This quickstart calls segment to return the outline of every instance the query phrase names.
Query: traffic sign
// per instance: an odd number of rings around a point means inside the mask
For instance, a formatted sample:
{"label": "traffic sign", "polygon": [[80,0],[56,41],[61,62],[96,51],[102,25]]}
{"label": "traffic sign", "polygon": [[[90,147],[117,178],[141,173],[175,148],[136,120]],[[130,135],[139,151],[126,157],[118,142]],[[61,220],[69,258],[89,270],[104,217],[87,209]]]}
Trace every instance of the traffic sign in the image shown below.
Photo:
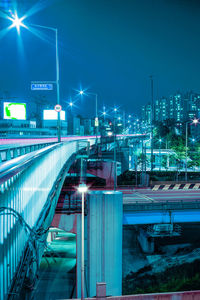
{"label": "traffic sign", "polygon": [[31,84],[31,90],[53,90],[53,84],[47,83],[33,83],[35,84]]}
{"label": "traffic sign", "polygon": [[56,104],[58,105],[55,105],[54,109],[56,112],[60,112],[62,110],[62,106],[60,104]]}

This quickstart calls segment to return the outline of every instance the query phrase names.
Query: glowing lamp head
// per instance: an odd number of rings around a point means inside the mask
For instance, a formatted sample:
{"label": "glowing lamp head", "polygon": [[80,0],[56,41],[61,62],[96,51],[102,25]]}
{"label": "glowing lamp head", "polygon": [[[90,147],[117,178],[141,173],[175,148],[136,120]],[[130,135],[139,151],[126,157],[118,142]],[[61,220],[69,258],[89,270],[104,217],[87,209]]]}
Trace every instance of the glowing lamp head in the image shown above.
{"label": "glowing lamp head", "polygon": [[160,144],[162,141],[162,139],[159,139]]}
{"label": "glowing lamp head", "polygon": [[81,95],[85,94],[84,93],[84,91],[82,90],[78,93]]}
{"label": "glowing lamp head", "polygon": [[27,27],[23,24],[22,20],[23,21],[25,17],[26,16],[19,18],[16,12],[15,13],[15,14],[11,16],[13,17],[8,17],[12,22],[12,26],[11,24],[10,28],[16,27],[18,33],[18,35],[20,31],[20,27]]}
{"label": "glowing lamp head", "polygon": [[104,110],[103,115],[106,115],[106,112]]}
{"label": "glowing lamp head", "polygon": [[108,136],[112,136],[113,134],[110,130],[107,134]]}
{"label": "glowing lamp head", "polygon": [[79,193],[86,193],[88,191],[88,187],[83,183],[79,185],[77,189]]}
{"label": "glowing lamp head", "polygon": [[192,138],[192,142],[195,142],[195,140],[196,139]]}
{"label": "glowing lamp head", "polygon": [[193,119],[192,123],[194,124],[198,124],[199,123],[199,119],[195,119],[197,118]]}
{"label": "glowing lamp head", "polygon": [[73,102],[69,102],[70,107],[74,106],[73,105]]}

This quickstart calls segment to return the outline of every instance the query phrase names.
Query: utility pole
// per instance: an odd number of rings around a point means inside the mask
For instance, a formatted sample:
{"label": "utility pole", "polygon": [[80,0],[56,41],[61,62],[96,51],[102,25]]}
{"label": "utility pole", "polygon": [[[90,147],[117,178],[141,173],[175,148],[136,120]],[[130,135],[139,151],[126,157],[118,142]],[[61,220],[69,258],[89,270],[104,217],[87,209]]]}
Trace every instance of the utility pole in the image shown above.
{"label": "utility pole", "polygon": [[154,102],[153,87],[153,78],[151,74],[150,78],[151,84],[151,171],[153,171],[153,149],[154,145],[153,134],[153,129],[154,113]]}

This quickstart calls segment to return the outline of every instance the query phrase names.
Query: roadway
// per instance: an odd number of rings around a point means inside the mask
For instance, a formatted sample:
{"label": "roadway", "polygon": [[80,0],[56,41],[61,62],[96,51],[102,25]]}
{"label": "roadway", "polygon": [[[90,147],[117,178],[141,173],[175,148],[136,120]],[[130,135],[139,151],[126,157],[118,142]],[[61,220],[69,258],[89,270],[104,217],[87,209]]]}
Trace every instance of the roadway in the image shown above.
{"label": "roadway", "polygon": [[[0,145],[20,145],[18,144],[22,145],[27,144],[25,145],[44,143],[53,143],[57,142],[57,138],[55,137],[45,137],[29,138],[25,137],[27,138],[0,138]],[[61,140],[62,142],[74,140],[85,139],[83,140],[87,139],[96,138],[96,136],[69,136],[65,137],[62,137]]]}
{"label": "roadway", "polygon": [[[54,136],[55,137],[49,136],[50,137],[44,136],[46,137],[38,136],[31,137],[23,136],[21,138],[15,137],[0,138],[0,145],[19,144],[31,144],[40,143],[57,142],[58,138]],[[67,136],[61,137],[61,141],[63,142],[71,140],[91,139],[95,139],[96,135],[81,136],[73,135],[69,135]],[[146,135],[144,134],[117,134],[118,139],[119,138],[128,137],[132,138],[135,137],[142,137]],[[99,138],[101,138],[101,136],[100,135],[96,136]]]}
{"label": "roadway", "polygon": [[189,202],[200,202],[200,190],[161,190],[153,191],[150,189],[139,189],[135,190],[127,189],[122,190],[120,189],[123,193],[123,205],[145,203],[143,204],[152,203],[150,204],[157,203],[163,203],[168,202],[166,203]]}

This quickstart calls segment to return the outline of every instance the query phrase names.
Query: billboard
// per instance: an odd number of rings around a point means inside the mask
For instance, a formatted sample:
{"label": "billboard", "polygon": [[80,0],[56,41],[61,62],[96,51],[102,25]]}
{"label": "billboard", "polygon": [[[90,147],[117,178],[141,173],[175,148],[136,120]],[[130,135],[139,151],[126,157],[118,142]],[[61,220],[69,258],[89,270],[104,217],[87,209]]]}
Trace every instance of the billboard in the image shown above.
{"label": "billboard", "polygon": [[7,102],[6,102],[4,102],[4,107],[3,112],[4,110],[4,119],[22,120],[26,120],[26,103]]}
{"label": "billboard", "polygon": [[[43,120],[57,120],[58,112],[57,112],[54,110],[43,110]],[[65,111],[62,110],[60,113],[60,118],[61,120],[65,120]]]}

